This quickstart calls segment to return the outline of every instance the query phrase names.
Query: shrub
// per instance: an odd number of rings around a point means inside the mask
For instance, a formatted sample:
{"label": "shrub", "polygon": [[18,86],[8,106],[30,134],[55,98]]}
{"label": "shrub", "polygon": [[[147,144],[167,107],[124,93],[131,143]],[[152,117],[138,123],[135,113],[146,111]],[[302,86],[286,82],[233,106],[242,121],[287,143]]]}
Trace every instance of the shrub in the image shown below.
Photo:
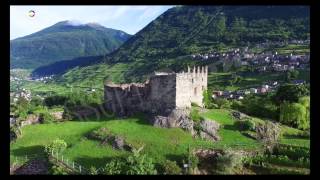
{"label": "shrub", "polygon": [[138,150],[134,149],[133,151],[133,155],[128,156],[125,160],[114,160],[107,164],[106,165],[104,169],[104,174],[110,174],[108,175],[118,174],[139,175],[146,175],[151,174],[149,175],[155,174],[157,173],[152,159],[150,158],[145,154],[140,154],[141,149]]}
{"label": "shrub", "polygon": [[43,112],[39,114],[40,122],[45,123],[51,123],[55,121],[55,120],[54,116],[47,111],[45,112]]}
{"label": "shrub", "polygon": [[164,174],[169,175],[178,175],[182,173],[182,169],[179,167],[175,161],[166,160],[164,164],[162,166],[164,173]]}
{"label": "shrub", "polygon": [[255,124],[252,120],[246,119],[248,120],[242,120],[236,121],[236,126],[238,126],[241,131],[254,131],[255,129]]}
{"label": "shrub", "polygon": [[65,169],[65,168],[62,167],[57,165],[53,165],[51,168],[51,174],[56,175],[68,175],[68,173]]}
{"label": "shrub", "polygon": [[214,102],[217,106],[219,108],[230,108],[231,107],[231,103],[226,99],[222,98],[216,98],[214,101]]}
{"label": "shrub", "polygon": [[125,170],[126,168],[126,174],[131,175],[148,175],[148,174],[152,175],[157,173],[152,159],[150,158],[145,154],[141,155],[138,150],[133,150],[133,155],[129,156],[126,161],[126,165]]}
{"label": "shrub", "polygon": [[93,166],[91,168],[90,166],[89,173],[92,175],[97,175],[98,174],[98,170]]}
{"label": "shrub", "polygon": [[258,125],[256,128],[257,139],[263,142],[267,150],[271,152],[273,151],[273,149],[278,142],[280,138],[281,134],[281,128],[276,124],[269,121],[267,121],[262,125]]}
{"label": "shrub", "polygon": [[47,154],[51,154],[52,152],[56,153],[56,152],[60,153],[66,149],[67,148],[67,144],[64,140],[60,139],[56,138],[58,139],[56,139],[49,144],[45,146],[45,151]]}
{"label": "shrub", "polygon": [[302,147],[298,147],[286,145],[279,145],[275,147],[274,152],[275,155],[287,155],[289,158],[297,160],[300,158],[310,158],[310,149],[308,148]]}
{"label": "shrub", "polygon": [[189,147],[188,149],[188,153],[185,155],[184,156],[182,163],[184,164],[188,164],[188,172],[189,174],[193,174],[193,172],[198,166],[199,162],[199,158],[194,154],[193,154],[191,149]]}
{"label": "shrub", "polygon": [[110,163],[106,164],[106,165],[103,170],[103,173],[107,175],[115,175],[120,174],[122,173],[122,169],[124,165],[124,163],[119,160],[112,160]]}
{"label": "shrub", "polygon": [[221,174],[231,174],[233,173],[235,169],[240,169],[243,167],[243,163],[242,156],[240,153],[234,152],[230,150],[226,150],[226,151],[223,155],[219,156],[215,159],[215,168],[216,173]]}

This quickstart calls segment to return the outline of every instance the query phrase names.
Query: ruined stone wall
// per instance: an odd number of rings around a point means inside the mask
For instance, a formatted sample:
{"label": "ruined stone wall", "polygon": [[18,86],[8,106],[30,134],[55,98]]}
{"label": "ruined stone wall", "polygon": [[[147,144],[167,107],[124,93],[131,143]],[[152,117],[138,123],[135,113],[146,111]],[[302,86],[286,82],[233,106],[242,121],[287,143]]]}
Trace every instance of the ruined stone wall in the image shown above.
{"label": "ruined stone wall", "polygon": [[149,107],[146,107],[146,103],[148,98],[149,90],[149,84],[147,83],[145,84],[135,84],[113,85],[106,85],[105,88],[105,105],[107,109],[111,111],[120,115],[124,115],[131,114],[136,112],[143,111]]}
{"label": "ruined stone wall", "polygon": [[159,73],[152,76],[150,78],[145,84],[137,83],[117,85],[113,84],[105,84],[105,105],[107,109],[118,114],[124,115],[132,114],[136,112],[143,112],[165,114],[176,108],[187,108],[191,107],[191,102],[194,102],[201,106],[203,105],[203,90],[207,88],[207,67],[193,68],[192,73],[188,67],[188,72],[176,73]]}

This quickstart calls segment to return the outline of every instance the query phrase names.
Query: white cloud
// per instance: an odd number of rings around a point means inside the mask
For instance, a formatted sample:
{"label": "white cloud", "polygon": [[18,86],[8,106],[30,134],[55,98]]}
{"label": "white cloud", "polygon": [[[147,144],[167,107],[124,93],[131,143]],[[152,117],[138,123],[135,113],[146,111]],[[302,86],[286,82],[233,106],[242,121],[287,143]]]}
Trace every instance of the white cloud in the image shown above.
{"label": "white cloud", "polygon": [[[12,39],[30,34],[39,31],[60,21],[69,20],[76,20],[82,23],[95,22],[99,23],[109,28],[119,29],[131,34],[134,34],[166,10],[173,6],[10,6],[10,39]],[[31,10],[34,10],[36,14],[34,17],[29,17],[27,13]]]}

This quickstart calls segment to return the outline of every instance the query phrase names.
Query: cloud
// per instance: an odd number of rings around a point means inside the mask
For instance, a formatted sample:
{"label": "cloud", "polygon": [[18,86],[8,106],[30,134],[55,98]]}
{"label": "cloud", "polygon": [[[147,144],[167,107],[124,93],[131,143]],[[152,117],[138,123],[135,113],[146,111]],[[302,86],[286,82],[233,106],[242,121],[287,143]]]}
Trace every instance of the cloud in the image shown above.
{"label": "cloud", "polygon": [[[30,34],[39,31],[60,21],[70,20],[82,23],[96,22],[106,27],[122,30],[128,33],[133,34],[140,30],[154,19],[172,6],[22,6],[10,6],[10,39],[12,39]],[[36,14],[34,17],[29,17],[27,13],[31,10],[34,10]]]}

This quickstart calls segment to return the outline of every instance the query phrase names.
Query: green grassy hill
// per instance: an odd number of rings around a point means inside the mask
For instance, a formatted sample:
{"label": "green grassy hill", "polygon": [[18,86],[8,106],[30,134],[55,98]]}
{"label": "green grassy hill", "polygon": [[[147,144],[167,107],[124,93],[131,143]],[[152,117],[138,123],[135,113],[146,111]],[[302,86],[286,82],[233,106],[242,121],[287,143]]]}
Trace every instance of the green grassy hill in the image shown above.
{"label": "green grassy hill", "polygon": [[[78,78],[82,81],[91,81],[94,76],[97,80],[101,77],[105,78],[114,72],[112,67],[116,63],[126,64],[126,68],[122,69],[120,78],[118,78],[119,82],[123,82],[144,81],[149,74],[156,70],[167,68],[177,71],[185,69],[187,65],[202,64],[207,64],[202,62],[195,62],[188,56],[195,53],[207,52],[211,50],[223,51],[232,47],[238,47],[249,46],[249,48],[255,48],[257,44],[268,41],[273,42],[295,39],[307,39],[309,36],[309,11],[307,7],[295,6],[178,6],[168,10],[153,21],[127,41],[118,49],[107,56],[99,63],[83,68],[74,69],[59,77],[59,82],[68,81],[72,78]],[[307,47],[299,47],[304,49],[305,52]],[[286,52],[287,48],[280,51]],[[110,67],[109,71],[103,70]]]}
{"label": "green grassy hill", "polygon": [[[260,142],[250,138],[240,133],[240,132],[234,124],[235,120],[231,116],[228,110],[222,109],[214,109],[203,113],[202,116],[208,119],[214,120],[222,125],[219,133],[221,140],[217,142],[211,142],[193,137],[188,133],[179,128],[158,128],[147,124],[142,116],[136,116],[125,119],[121,119],[110,117],[94,118],[90,118],[85,121],[72,121],[50,124],[43,124],[27,126],[22,128],[23,136],[10,145],[10,159],[12,163],[17,159],[21,159],[26,155],[43,153],[43,146],[58,138],[64,139],[68,144],[68,148],[63,152],[64,157],[76,162],[87,168],[94,166],[98,168],[103,166],[112,159],[119,157],[124,157],[128,155],[128,152],[114,149],[109,145],[102,146],[98,141],[89,139],[85,136],[94,130],[104,127],[108,128],[112,133],[125,138],[127,142],[138,147],[145,145],[143,152],[149,155],[158,163],[164,162],[167,159],[174,160],[180,162],[184,154],[188,153],[188,147],[195,148],[227,148],[249,150],[257,150],[261,148]],[[293,144],[309,148],[310,143],[310,139],[302,139],[297,137],[296,139],[288,138],[284,136],[281,141],[282,143]],[[287,135],[299,134],[300,130],[282,126],[282,131]],[[262,120],[255,118],[255,121],[262,121]]]}

